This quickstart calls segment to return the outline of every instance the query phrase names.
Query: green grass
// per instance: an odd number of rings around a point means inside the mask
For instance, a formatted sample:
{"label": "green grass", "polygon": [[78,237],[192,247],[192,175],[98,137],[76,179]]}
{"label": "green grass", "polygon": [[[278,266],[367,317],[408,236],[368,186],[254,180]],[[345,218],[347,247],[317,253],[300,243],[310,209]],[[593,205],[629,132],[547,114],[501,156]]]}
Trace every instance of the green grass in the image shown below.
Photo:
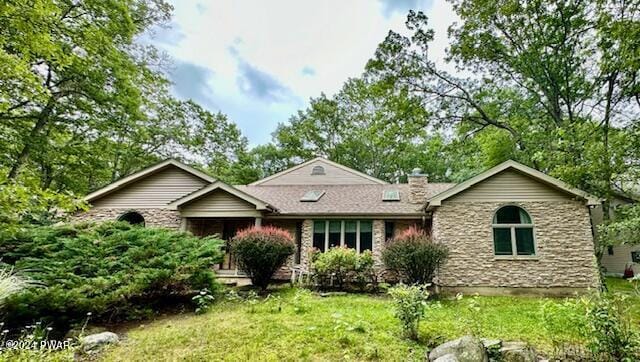
{"label": "green grass", "polygon": [[[393,317],[392,304],[388,298],[353,294],[342,296],[322,297],[314,295],[303,303],[309,310],[301,313],[296,311],[295,290],[286,288],[276,293],[282,300],[282,310],[278,311],[278,303],[273,301],[260,301],[253,306],[240,302],[227,302],[215,305],[207,314],[174,316],[129,331],[126,342],[106,352],[104,360],[113,361],[161,359],[166,360],[221,360],[234,361],[259,359],[267,361],[288,360],[422,360],[427,347],[475,331],[484,337],[526,341],[543,351],[551,349],[551,337],[545,329],[540,314],[540,308],[545,302],[560,303],[561,299],[526,297],[465,297],[460,300],[452,298],[432,303],[420,328],[421,341],[415,342],[403,338],[398,321]],[[565,332],[568,339],[578,339],[578,332],[569,328]]]}

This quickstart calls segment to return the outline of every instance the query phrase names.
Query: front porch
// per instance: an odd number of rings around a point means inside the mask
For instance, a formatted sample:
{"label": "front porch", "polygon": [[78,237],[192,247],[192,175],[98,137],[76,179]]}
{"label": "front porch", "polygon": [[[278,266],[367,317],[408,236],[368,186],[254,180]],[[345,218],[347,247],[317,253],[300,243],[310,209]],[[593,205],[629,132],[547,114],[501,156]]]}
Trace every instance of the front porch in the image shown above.
{"label": "front porch", "polygon": [[[188,217],[183,219],[183,229],[201,237],[210,236],[216,236],[225,241],[225,255],[222,263],[218,264],[215,268],[216,273],[223,282],[235,283],[239,284],[243,282],[242,278],[246,278],[246,274],[239,270],[233,256],[230,252],[231,246],[231,241],[239,231],[253,226],[275,226],[289,231],[296,245],[296,251],[289,264],[290,265],[300,264],[301,260],[302,242],[302,230],[303,220],[265,220],[261,217]],[[281,276],[285,279],[289,277],[289,274]]]}

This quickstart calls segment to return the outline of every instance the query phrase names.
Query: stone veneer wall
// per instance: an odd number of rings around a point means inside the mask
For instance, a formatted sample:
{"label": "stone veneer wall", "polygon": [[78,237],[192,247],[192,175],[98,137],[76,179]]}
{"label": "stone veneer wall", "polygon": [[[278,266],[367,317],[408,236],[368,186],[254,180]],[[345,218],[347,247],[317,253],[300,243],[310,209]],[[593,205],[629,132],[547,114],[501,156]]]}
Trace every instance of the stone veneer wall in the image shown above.
{"label": "stone veneer wall", "polygon": [[85,212],[79,213],[73,216],[71,222],[92,221],[98,222],[105,221],[114,221],[127,212],[134,211],[139,213],[145,218],[145,226],[158,227],[162,227],[174,229],[179,229],[181,225],[181,218],[178,211],[158,208],[142,208],[138,209],[118,208],[93,208]]}
{"label": "stone veneer wall", "polygon": [[433,234],[435,241],[446,244],[449,248],[449,258],[439,272],[438,281],[442,287],[462,287],[561,288],[582,288],[595,287],[598,282],[598,277],[594,247],[588,208],[582,203],[574,201],[564,202],[529,202],[509,203],[523,207],[530,215],[534,224],[534,235],[537,253],[537,258],[533,260],[514,259],[510,260],[499,259],[494,256],[492,221],[495,210],[508,203],[490,202],[445,202],[433,212]]}

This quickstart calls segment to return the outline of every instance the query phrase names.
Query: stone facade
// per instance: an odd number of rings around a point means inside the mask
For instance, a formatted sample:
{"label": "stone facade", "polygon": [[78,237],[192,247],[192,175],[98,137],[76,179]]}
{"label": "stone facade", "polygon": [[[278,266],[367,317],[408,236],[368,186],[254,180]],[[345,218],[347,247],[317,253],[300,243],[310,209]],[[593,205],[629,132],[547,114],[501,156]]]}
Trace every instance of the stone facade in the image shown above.
{"label": "stone facade", "polygon": [[409,194],[409,200],[411,203],[422,204],[426,203],[426,194],[427,190],[428,178],[425,174],[415,173],[408,176]]}
{"label": "stone facade", "polygon": [[142,215],[145,220],[145,226],[156,227],[163,227],[173,229],[180,229],[182,220],[178,212],[179,211],[157,208],[124,209],[120,208],[93,208],[88,211],[76,214],[72,218],[72,222],[91,221],[97,222],[108,221],[116,221],[119,217],[128,212],[134,211]]}
{"label": "stone facade", "polygon": [[[435,241],[446,244],[449,248],[449,258],[439,272],[438,284],[446,288],[477,287],[481,289],[486,287],[523,288],[539,289],[544,288],[583,289],[597,286],[598,277],[589,212],[583,202],[563,201],[506,203],[496,202],[445,202],[433,212],[433,236]],[[494,252],[492,221],[495,211],[506,204],[516,205],[525,209],[531,216],[534,226],[534,237],[537,253],[535,257],[527,259],[495,257]]]}

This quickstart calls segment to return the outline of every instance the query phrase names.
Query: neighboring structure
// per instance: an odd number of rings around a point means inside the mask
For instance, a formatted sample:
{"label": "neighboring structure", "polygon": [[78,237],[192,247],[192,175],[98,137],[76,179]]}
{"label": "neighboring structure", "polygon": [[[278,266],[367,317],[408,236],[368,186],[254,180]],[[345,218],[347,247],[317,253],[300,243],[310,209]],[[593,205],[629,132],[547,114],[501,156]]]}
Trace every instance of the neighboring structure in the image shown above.
{"label": "neighboring structure", "polygon": [[[636,276],[640,271],[640,245],[626,244],[622,245],[610,246],[605,250],[601,260],[601,264],[604,270],[607,275],[622,276],[626,268],[631,267]],[[610,210],[609,217],[611,221],[616,219],[617,208],[633,204],[639,201],[635,198],[621,193],[616,193],[612,198],[610,204]],[[603,220],[603,216],[602,209],[598,209],[593,214],[592,220],[595,225],[599,225]]]}
{"label": "neighboring structure", "polygon": [[[380,267],[380,253],[386,241],[396,233],[414,224],[431,233],[435,241],[446,244],[450,251],[449,259],[440,272],[437,283],[443,288],[453,291],[492,293],[522,292],[527,293],[569,293],[597,286],[597,271],[589,209],[600,205],[600,200],[540,172],[513,161],[507,161],[461,184],[431,183],[417,168],[408,178],[408,184],[391,184],[322,158],[317,158],[248,185],[229,185],[174,160],[168,160],[131,175],[88,195],[85,199],[93,206],[90,210],[75,217],[79,220],[124,220],[134,223],[187,230],[200,236],[217,234],[228,241],[239,229],[254,225],[273,225],[288,229],[296,239],[297,251],[291,263],[302,269],[309,267],[308,252],[312,247],[323,251],[335,246],[346,246],[360,251],[371,250]],[[235,270],[234,261],[227,257],[219,269]]]}

